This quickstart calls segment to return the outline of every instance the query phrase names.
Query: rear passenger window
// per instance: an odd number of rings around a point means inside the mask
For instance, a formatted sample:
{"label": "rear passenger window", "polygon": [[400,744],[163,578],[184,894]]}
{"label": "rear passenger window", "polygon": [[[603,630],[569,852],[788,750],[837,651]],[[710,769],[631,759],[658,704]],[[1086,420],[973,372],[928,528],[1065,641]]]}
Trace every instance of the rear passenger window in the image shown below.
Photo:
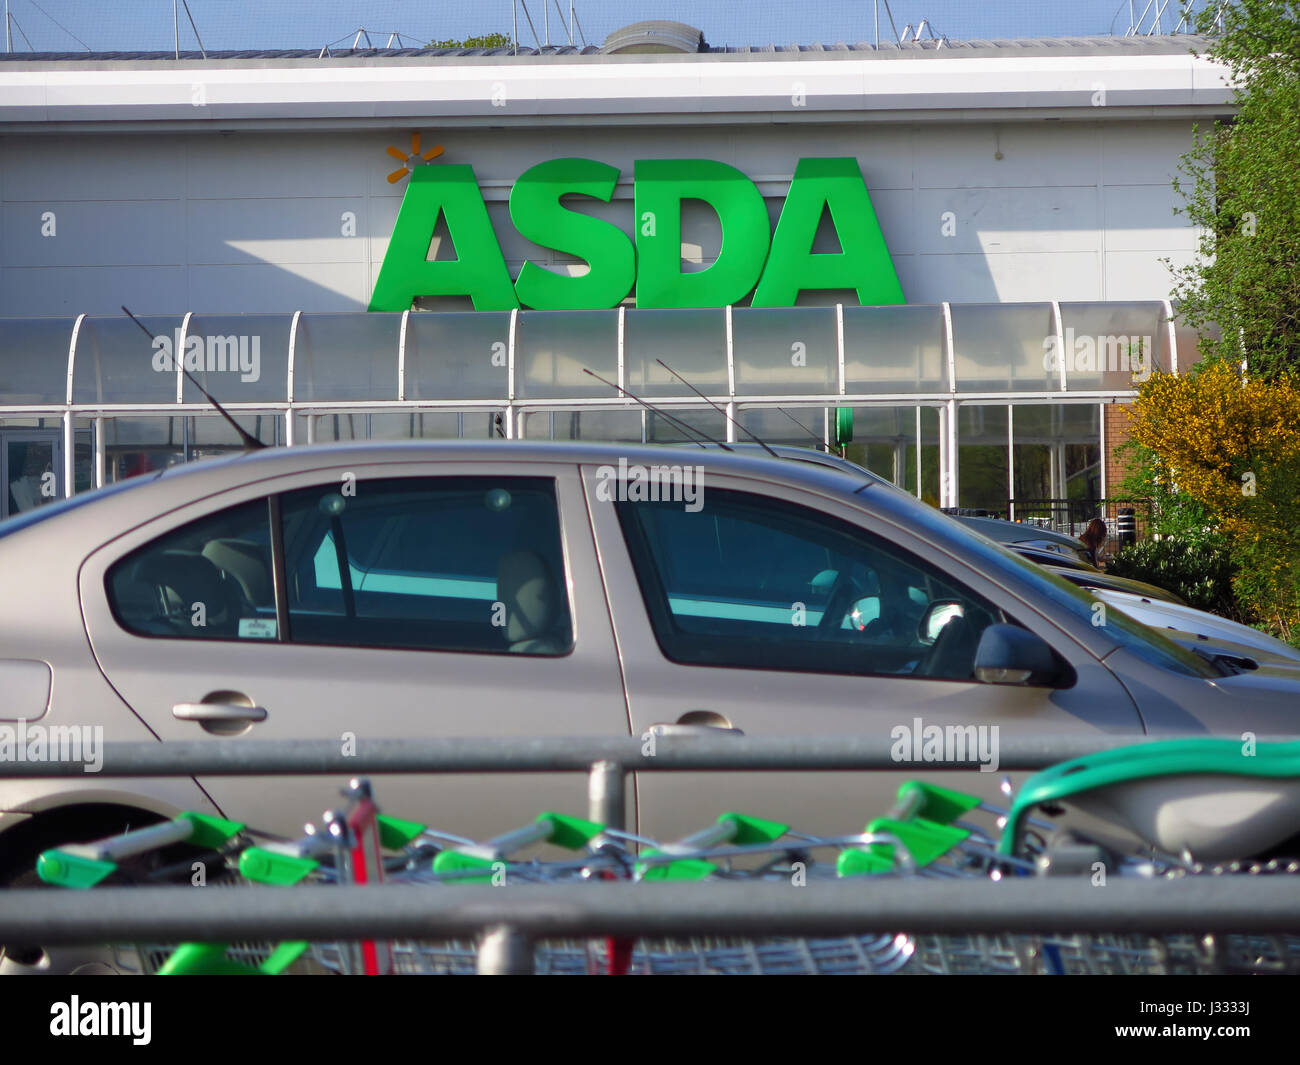
{"label": "rear passenger window", "polygon": [[136,551],[114,564],[106,575],[109,603],[119,623],[127,630],[142,635],[205,639],[276,640],[277,630],[267,501],[261,499],[199,519]]}
{"label": "rear passenger window", "polygon": [[302,643],[554,656],[569,652],[573,639],[554,480],[520,477],[451,477],[363,480],[296,491],[281,496],[291,640]]}

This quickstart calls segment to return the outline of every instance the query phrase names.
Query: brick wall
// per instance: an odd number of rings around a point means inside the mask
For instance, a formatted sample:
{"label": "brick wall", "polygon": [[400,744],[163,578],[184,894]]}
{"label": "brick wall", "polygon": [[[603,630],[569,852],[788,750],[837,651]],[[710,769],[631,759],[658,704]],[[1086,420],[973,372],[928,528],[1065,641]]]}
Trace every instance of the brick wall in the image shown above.
{"label": "brick wall", "polygon": [[1103,407],[1104,419],[1104,435],[1106,446],[1106,454],[1102,457],[1105,464],[1106,495],[1113,498],[1122,494],[1121,485],[1127,474],[1122,456],[1117,454],[1117,449],[1130,439],[1130,404],[1108,404]]}

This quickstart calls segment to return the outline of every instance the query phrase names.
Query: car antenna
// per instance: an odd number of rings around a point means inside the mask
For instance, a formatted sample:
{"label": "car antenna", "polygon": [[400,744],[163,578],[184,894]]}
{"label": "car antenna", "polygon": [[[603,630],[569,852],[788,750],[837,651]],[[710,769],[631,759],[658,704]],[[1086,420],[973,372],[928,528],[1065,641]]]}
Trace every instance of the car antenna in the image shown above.
{"label": "car antenna", "polygon": [[[617,390],[621,393],[655,413],[666,419],[683,430],[693,433],[728,452],[734,451],[727,444],[712,437],[695,427],[656,407],[648,402],[616,384],[607,380],[589,369],[584,368],[583,372],[595,378],[602,383]],[[699,440],[692,440],[697,446],[704,447],[704,443]]]}
{"label": "car antenna", "polygon": [[825,441],[791,414],[784,407],[778,407],[777,409],[807,434],[816,444],[818,448],[828,453],[831,453],[831,449]]}
{"label": "car antenna", "polygon": [[661,358],[655,361],[698,396],[720,413],[732,424],[746,433],[775,459],[780,457],[771,447],[750,430],[735,420],[726,410],[710,400],[703,393],[670,367]]}
{"label": "car antenna", "polygon": [[[268,447],[268,445],[249,434],[233,417],[197,380],[184,364],[183,353],[177,353],[178,364],[185,376],[215,408],[220,415],[231,425],[244,445],[245,450],[256,450]],[[149,330],[129,309],[122,305],[121,309],[153,342],[158,339]]]}

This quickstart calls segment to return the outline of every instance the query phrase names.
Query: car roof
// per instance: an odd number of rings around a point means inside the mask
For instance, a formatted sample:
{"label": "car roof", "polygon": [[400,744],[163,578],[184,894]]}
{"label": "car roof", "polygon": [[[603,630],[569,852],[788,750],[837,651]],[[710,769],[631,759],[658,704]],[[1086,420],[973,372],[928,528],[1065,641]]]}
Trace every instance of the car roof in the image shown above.
{"label": "car roof", "polygon": [[1031,524],[1000,519],[959,515],[951,515],[957,520],[1002,543],[1015,543],[1034,540],[1043,540],[1066,544],[1076,549],[1082,549],[1082,543],[1075,537]]}
{"label": "car roof", "polygon": [[[832,472],[856,472],[857,488],[879,478],[854,466],[815,463],[793,468],[789,462],[778,462],[756,447],[752,450],[734,444],[732,453],[708,445],[684,450],[676,445],[606,442],[493,439],[489,440],[414,440],[347,442],[265,448],[168,468],[163,478],[198,477],[211,472],[238,469],[241,481],[263,466],[279,471],[308,470],[319,465],[372,464],[377,462],[488,461],[592,464],[661,466],[686,464],[727,472],[772,476],[780,471],[782,479],[793,469],[800,470],[800,479]],[[845,486],[841,478],[827,478],[825,482],[842,492]]]}
{"label": "car roof", "polygon": [[1148,583],[1107,573],[1096,569],[1040,563],[1044,569],[1057,574],[1074,583],[1087,587],[1103,588],[1180,604],[1187,605],[1181,598],[1155,585]]}
{"label": "car roof", "polygon": [[[108,527],[124,531],[173,508],[218,493],[296,473],[363,469],[373,476],[375,466],[427,463],[501,462],[526,475],[531,466],[595,465],[660,467],[683,466],[800,487],[846,500],[872,483],[868,478],[844,476],[847,471],[746,453],[731,454],[710,448],[688,451],[657,445],[607,443],[491,440],[408,440],[329,443],[268,448],[231,454],[178,465],[122,482],[114,491],[97,492],[92,505]],[[85,513],[85,508],[52,504],[49,514],[8,530],[0,522],[0,539],[38,535],[56,521],[63,536],[74,526],[61,518],[66,513]],[[94,538],[96,522],[86,529],[86,539]]]}
{"label": "car roof", "polygon": [[1099,568],[1074,555],[1068,555],[1051,548],[1037,547],[1026,541],[997,541],[1021,556],[1042,565],[1062,568],[1089,573],[1100,572]]}
{"label": "car roof", "polygon": [[[739,454],[772,457],[773,453],[779,458],[792,460],[836,470],[902,491],[888,479],[844,457],[825,451],[803,446],[740,441],[726,443],[725,448]],[[703,447],[724,450],[722,443],[715,441],[701,442]],[[690,442],[686,442],[672,446],[690,446]]]}

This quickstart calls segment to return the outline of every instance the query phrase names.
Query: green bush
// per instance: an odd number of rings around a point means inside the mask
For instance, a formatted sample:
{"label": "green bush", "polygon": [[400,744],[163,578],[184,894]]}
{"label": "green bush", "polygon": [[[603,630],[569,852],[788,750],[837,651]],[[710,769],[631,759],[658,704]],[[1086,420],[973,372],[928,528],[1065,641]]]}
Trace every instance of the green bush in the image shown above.
{"label": "green bush", "polygon": [[1147,582],[1180,596],[1192,607],[1208,611],[1235,621],[1247,621],[1246,613],[1236,596],[1233,583],[1237,573],[1228,546],[1222,538],[1204,537],[1194,540],[1167,537],[1159,540],[1147,540],[1123,548],[1107,565],[1107,572],[1118,576]]}
{"label": "green bush", "polygon": [[1239,572],[1233,583],[1240,603],[1250,611],[1252,623],[1296,646],[1300,646],[1300,626],[1295,622],[1300,615],[1300,545],[1295,534],[1276,529],[1264,529],[1252,538],[1244,538],[1235,545],[1234,554],[1239,563]]}

